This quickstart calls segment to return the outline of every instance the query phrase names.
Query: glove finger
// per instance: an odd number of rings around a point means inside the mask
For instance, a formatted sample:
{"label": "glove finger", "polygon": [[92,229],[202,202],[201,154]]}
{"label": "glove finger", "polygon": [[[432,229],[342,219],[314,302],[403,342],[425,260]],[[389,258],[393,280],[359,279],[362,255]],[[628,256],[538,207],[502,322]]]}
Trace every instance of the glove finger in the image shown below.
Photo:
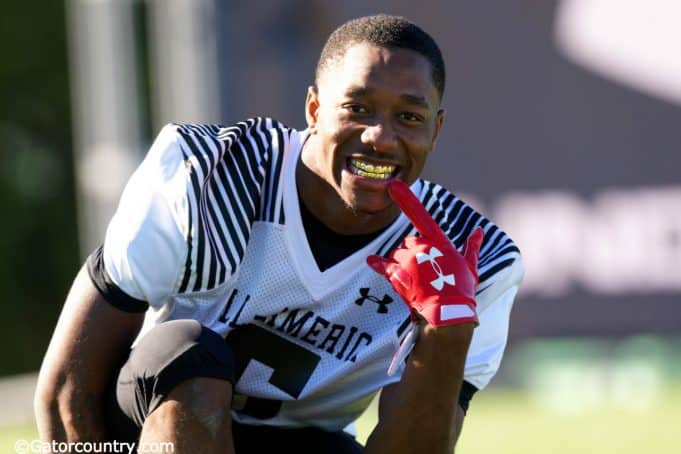
{"label": "glove finger", "polygon": [[378,255],[371,255],[366,258],[367,264],[376,272],[388,278],[389,278],[387,268],[388,263],[394,263],[394,261],[383,257]]}
{"label": "glove finger", "polygon": [[398,263],[391,259],[376,255],[370,255],[366,260],[368,264],[373,270],[387,278],[391,283],[396,284],[406,290],[411,289],[411,276],[404,270],[400,267]]}
{"label": "glove finger", "polygon": [[466,261],[471,267],[473,270],[477,270],[478,261],[479,257],[479,253],[482,243],[484,236],[483,229],[479,226],[468,238],[465,245],[464,252],[464,257]]}
{"label": "glove finger", "polygon": [[409,290],[412,285],[412,281],[411,277],[408,272],[401,268],[397,263],[393,262],[388,264],[387,267],[388,276],[392,284],[403,288],[405,290]]}
{"label": "glove finger", "polygon": [[407,184],[399,180],[393,180],[388,187],[388,191],[390,196],[421,235],[437,243],[449,243],[449,240],[439,226],[411,190]]}

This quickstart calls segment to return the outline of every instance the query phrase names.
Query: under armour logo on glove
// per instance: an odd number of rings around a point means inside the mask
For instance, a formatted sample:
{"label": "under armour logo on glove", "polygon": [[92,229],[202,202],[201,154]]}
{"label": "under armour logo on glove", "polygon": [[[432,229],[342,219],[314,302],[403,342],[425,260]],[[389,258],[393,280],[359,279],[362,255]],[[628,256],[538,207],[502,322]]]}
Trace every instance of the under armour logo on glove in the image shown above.
{"label": "under armour logo on glove", "polygon": [[478,227],[468,238],[465,245],[463,255],[458,252],[451,242],[405,183],[395,180],[389,186],[389,194],[421,235],[406,237],[400,247],[393,250],[388,258],[374,255],[368,257],[367,262],[373,269],[387,278],[395,289],[403,298],[412,311],[412,320],[416,321],[415,313],[419,313],[430,324],[436,326],[473,322],[477,324],[475,293],[478,282],[477,268],[479,252],[483,238],[483,230]]}
{"label": "under armour logo on glove", "polygon": [[431,281],[431,285],[437,290],[442,290],[444,284],[455,285],[455,279],[453,274],[444,275],[440,267],[435,259],[442,256],[442,252],[433,246],[428,254],[420,252],[416,254],[417,263],[421,264],[426,261],[428,261],[438,276],[436,280]]}

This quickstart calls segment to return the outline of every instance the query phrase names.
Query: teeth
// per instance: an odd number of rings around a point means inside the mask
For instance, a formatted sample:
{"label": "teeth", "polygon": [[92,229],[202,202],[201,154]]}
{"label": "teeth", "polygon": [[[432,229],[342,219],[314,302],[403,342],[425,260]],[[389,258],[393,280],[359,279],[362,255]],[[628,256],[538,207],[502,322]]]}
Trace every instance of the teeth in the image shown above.
{"label": "teeth", "polygon": [[376,179],[388,179],[390,176],[390,174],[381,174],[369,172],[367,172],[357,169],[355,173],[360,176]]}
{"label": "teeth", "polygon": [[362,161],[351,159],[350,162],[350,168],[352,172],[360,176],[377,179],[388,179],[396,169],[396,166],[392,165],[376,165]]}

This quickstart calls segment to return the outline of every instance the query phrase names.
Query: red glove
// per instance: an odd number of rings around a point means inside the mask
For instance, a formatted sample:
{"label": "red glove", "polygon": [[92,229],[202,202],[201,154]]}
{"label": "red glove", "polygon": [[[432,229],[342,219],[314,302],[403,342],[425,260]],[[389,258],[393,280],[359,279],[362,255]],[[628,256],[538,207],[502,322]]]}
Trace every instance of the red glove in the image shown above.
{"label": "red glove", "polygon": [[374,255],[367,257],[367,263],[377,272],[385,276],[411,309],[412,320],[416,322],[415,311],[425,318],[428,323],[434,326],[449,325],[470,322],[478,323],[475,297],[476,287],[478,283],[477,266],[479,252],[483,238],[483,230],[478,227],[467,239],[463,255],[460,254],[407,185],[400,181],[394,181],[389,186],[388,191],[391,197],[404,213],[421,235],[421,237],[410,236],[405,238],[401,246],[392,251],[389,258]]}

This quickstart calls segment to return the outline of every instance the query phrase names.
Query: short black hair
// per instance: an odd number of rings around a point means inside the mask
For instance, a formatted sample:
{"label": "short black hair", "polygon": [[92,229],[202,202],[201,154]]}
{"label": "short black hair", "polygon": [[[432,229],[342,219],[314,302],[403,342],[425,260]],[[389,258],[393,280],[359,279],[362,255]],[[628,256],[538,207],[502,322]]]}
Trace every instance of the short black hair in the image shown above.
{"label": "short black hair", "polygon": [[355,44],[366,43],[388,48],[402,48],[412,50],[424,56],[430,62],[432,69],[432,80],[441,99],[444,92],[445,82],[445,65],[440,49],[432,37],[422,29],[404,17],[382,14],[362,17],[348,21],[336,29],[329,37],[323,48],[318,61],[315,73],[315,77],[317,84],[323,72],[336,60],[342,57],[348,48]]}

